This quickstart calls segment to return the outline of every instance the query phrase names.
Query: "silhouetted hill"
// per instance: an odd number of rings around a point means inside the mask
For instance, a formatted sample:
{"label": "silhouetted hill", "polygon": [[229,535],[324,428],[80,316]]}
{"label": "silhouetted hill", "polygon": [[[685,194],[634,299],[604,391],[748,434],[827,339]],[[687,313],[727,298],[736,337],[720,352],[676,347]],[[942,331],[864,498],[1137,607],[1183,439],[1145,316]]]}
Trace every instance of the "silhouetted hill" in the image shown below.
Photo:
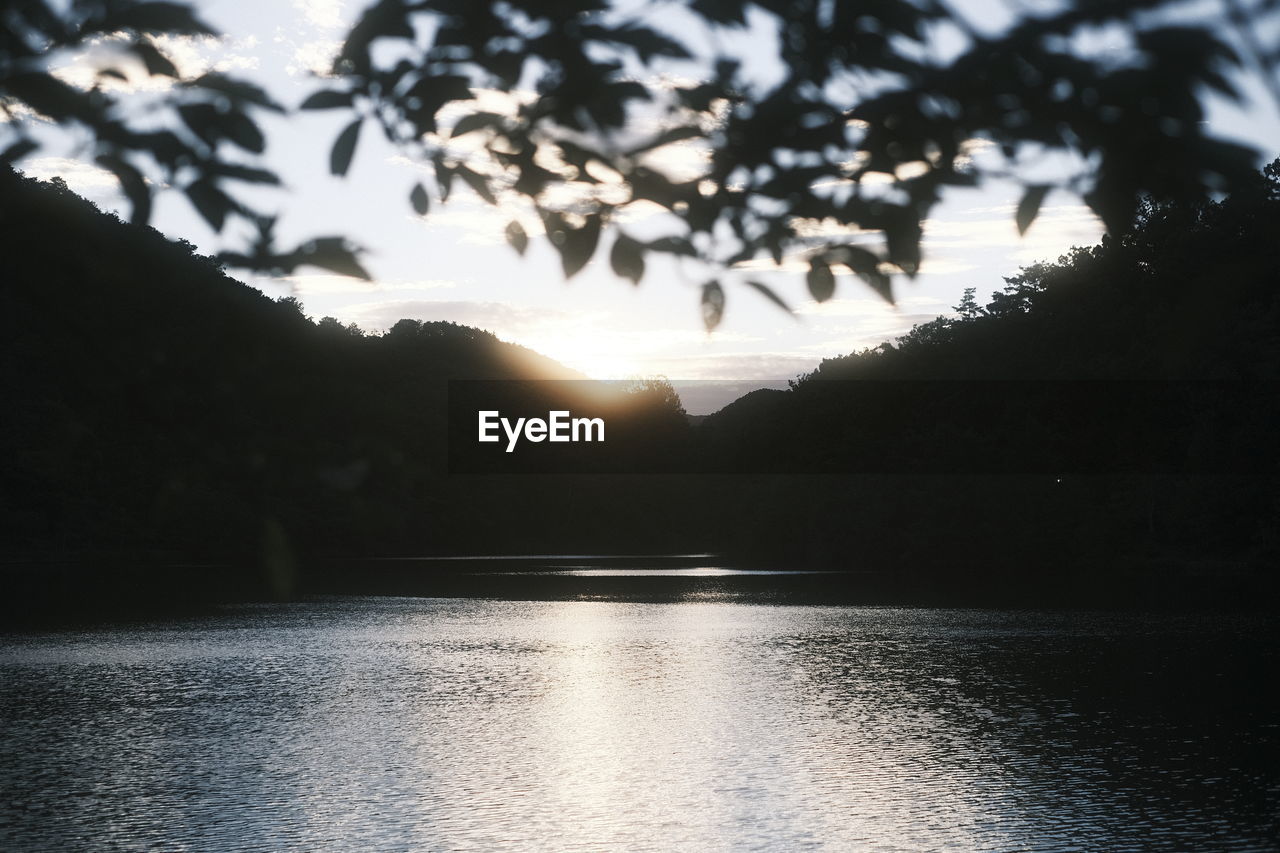
{"label": "silhouetted hill", "polygon": [[[224,275],[215,263],[149,229],[126,225],[60,187],[0,173],[0,396],[0,522],[11,602],[128,600],[144,588],[164,599],[287,596],[301,590],[416,591],[422,576],[324,558],[422,554],[715,552],[768,567],[854,570],[823,582],[849,600],[951,603],[1127,604],[1163,601],[1266,601],[1280,557],[1276,379],[1280,376],[1280,294],[1277,290],[1280,176],[1274,164],[1251,190],[1208,207],[1147,209],[1131,234],[1022,271],[983,306],[975,299],[889,345],[825,362],[786,391],[759,390],[692,425],[665,382],[618,403],[623,471],[689,471],[683,476],[524,474],[448,475],[446,380],[576,378],[572,371],[475,328],[404,320],[381,336],[305,317],[293,300],[274,301]],[[516,388],[509,399],[537,411],[550,398]]]}
{"label": "silhouetted hill", "polygon": [[193,247],[105,214],[58,183],[29,181],[6,169],[0,176],[0,387],[6,417],[0,420],[0,537],[6,556],[23,558],[208,560],[257,565],[278,552],[361,553],[514,547],[493,525],[518,511],[520,502],[491,484],[449,482],[444,475],[445,396],[449,379],[581,379],[581,374],[483,331],[450,323],[403,320],[383,335],[365,334],[329,319],[313,324],[293,300],[275,301],[224,274],[213,260],[194,254]]}
{"label": "silhouetted hill", "polygon": [[1157,598],[1198,588],[1274,589],[1275,566],[1280,560],[1280,452],[1275,441],[1280,420],[1280,167],[1272,163],[1253,187],[1215,205],[1147,208],[1130,234],[1022,270],[984,305],[970,294],[955,315],[917,326],[896,342],[824,362],[786,392],[742,399],[706,421],[699,431],[716,469],[844,476],[775,478],[767,501],[749,489],[730,496],[722,514],[754,560],[865,568],[915,578],[914,587],[948,600],[988,600],[998,592],[1033,591],[1040,600]]}

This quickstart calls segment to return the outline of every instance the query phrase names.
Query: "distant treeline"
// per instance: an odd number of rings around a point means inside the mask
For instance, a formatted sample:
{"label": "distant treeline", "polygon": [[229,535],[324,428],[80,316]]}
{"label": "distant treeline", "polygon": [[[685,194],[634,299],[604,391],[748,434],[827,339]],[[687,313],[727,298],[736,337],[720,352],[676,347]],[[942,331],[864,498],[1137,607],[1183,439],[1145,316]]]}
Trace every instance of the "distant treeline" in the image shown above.
{"label": "distant treeline", "polygon": [[[965,451],[980,457],[962,471],[912,470],[910,460],[957,439],[947,403],[921,413],[867,403],[866,384],[945,379],[958,394],[988,380],[1214,380],[1265,385],[1278,380],[1280,175],[1273,163],[1250,190],[1204,208],[1146,208],[1130,234],[1021,271],[983,306],[972,292],[954,314],[917,327],[894,343],[826,362],[787,391],[755,391],[692,428],[662,383],[649,384],[645,403],[626,414],[633,431],[691,470],[728,467],[782,473],[653,475],[447,475],[446,401],[450,379],[575,379],[575,372],[474,328],[403,320],[383,335],[304,316],[295,300],[274,301],[229,277],[190,246],[99,211],[63,187],[0,172],[0,396],[0,538],[26,590],[83,582],[53,564],[92,565],[95,592],[126,594],[139,565],[163,566],[174,589],[197,595],[285,595],[326,586],[323,558],[418,554],[714,552],[779,568],[850,568],[871,573],[893,595],[941,600],[1119,601],[1194,584],[1248,591],[1267,590],[1280,547],[1273,397],[1183,418],[1173,445],[1212,462],[1225,444],[1257,461],[1248,468],[1188,465],[1187,472],[1026,471],[1001,464],[1002,433],[971,435]],[[1079,424],[1134,449],[1169,438],[1124,425]],[[874,434],[882,468],[848,474],[847,450]],[[820,469],[826,454],[836,475],[787,473]],[[765,454],[775,465],[746,464]]]}
{"label": "distant treeline", "polygon": [[[880,471],[910,470],[913,453],[960,463],[955,446],[975,455],[961,475],[941,476],[939,471],[837,478],[784,478],[766,503],[744,499],[730,514],[754,519],[741,529],[755,532],[748,551],[774,561],[800,552],[817,564],[848,563],[924,576],[923,587],[1026,590],[1040,600],[1057,596],[1104,602],[1117,593],[1146,600],[1198,590],[1272,591],[1280,554],[1280,398],[1274,392],[1280,377],[1280,162],[1269,165],[1249,190],[1207,207],[1145,207],[1130,234],[1021,270],[983,304],[971,289],[954,314],[916,327],[896,342],[825,362],[786,391],[757,391],[704,421],[703,432],[723,437],[719,444],[813,462],[826,452],[840,465],[843,451],[868,433],[876,438]],[[1026,417],[1027,388],[1076,399],[1091,412],[1118,411],[1115,422],[1089,417],[1050,424],[1078,447],[1107,442],[1096,457],[1117,459],[1118,468],[1053,471],[1051,465],[1008,466],[1006,456],[1029,453],[1008,426]],[[930,407],[905,416],[902,407],[867,404],[928,379]],[[1152,410],[1143,395],[1162,387],[1180,404]],[[970,417],[968,397],[980,397],[989,430]],[[1005,386],[1013,390],[1007,407],[993,404]],[[1131,408],[1119,406],[1129,394],[1137,400]]]}

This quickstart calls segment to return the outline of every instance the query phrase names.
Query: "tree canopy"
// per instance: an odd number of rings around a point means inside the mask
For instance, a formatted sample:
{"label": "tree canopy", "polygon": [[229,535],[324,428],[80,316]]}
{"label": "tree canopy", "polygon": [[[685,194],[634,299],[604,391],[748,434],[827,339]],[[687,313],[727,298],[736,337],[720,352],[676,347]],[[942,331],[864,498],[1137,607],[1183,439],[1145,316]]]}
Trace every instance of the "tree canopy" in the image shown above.
{"label": "tree canopy", "polygon": [[[530,214],[513,217],[506,234],[517,252],[540,230],[560,254],[565,277],[575,276],[605,245],[614,272],[639,284],[652,253],[677,256],[703,274],[702,316],[709,329],[719,324],[730,282],[751,287],[785,308],[783,300],[744,271],[799,255],[808,262],[807,289],[820,302],[835,293],[834,269],[845,268],[890,300],[894,275],[914,276],[921,264],[922,224],[947,190],[1001,177],[1024,183],[1015,221],[1024,232],[1055,187],[1080,194],[1114,235],[1128,229],[1141,202],[1200,201],[1246,184],[1256,164],[1256,151],[1209,135],[1204,122],[1208,93],[1240,100],[1242,73],[1261,75],[1274,94],[1278,50],[1262,41],[1279,5],[1269,0],[1223,0],[1220,18],[1173,0],[1069,0],[1044,6],[1001,5],[1007,20],[995,24],[948,0],[688,0],[677,2],[486,0],[378,0],[358,17],[335,60],[332,78],[300,105],[303,110],[340,110],[351,116],[330,149],[329,171],[345,175],[364,132],[380,132],[413,159],[433,166],[434,178],[411,187],[408,201],[421,214],[463,185],[490,204]],[[89,129],[98,163],[116,173],[139,221],[148,219],[151,173],[181,190],[216,231],[233,215],[253,220],[259,236],[249,249],[224,253],[224,263],[270,271],[311,263],[362,276],[353,246],[341,237],[320,238],[283,252],[273,242],[274,223],[228,189],[229,182],[272,183],[271,172],[231,159],[228,151],[260,153],[267,143],[252,116],[281,107],[255,85],[216,74],[180,82],[158,101],[166,127],[153,131],[113,93],[113,81],[139,72],[107,66],[80,87],[60,78],[51,56],[107,37],[152,75],[177,76],[154,36],[211,32],[184,3],[84,0],[61,11],[41,0],[25,0],[6,9],[0,63],[9,162],[31,154],[36,142],[23,128],[32,114]],[[624,213],[661,211],[659,231],[628,225]],[[974,158],[980,146],[1000,156]]]}

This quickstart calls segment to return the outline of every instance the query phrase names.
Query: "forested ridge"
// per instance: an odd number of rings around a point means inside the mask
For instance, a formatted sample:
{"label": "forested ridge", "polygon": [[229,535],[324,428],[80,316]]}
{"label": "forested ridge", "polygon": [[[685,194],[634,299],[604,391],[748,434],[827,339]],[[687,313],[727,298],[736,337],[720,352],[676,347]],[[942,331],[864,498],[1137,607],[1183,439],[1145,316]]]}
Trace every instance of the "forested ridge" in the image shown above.
{"label": "forested ridge", "polygon": [[[1126,602],[1177,590],[1228,589],[1239,598],[1269,590],[1280,547],[1273,397],[1190,421],[1174,436],[1208,461],[1182,470],[1050,471],[1001,467],[1001,433],[980,436],[958,471],[911,465],[948,441],[946,410],[904,413],[865,406],[866,387],[921,380],[947,382],[953,396],[991,381],[1225,380],[1262,388],[1278,380],[1280,173],[1274,163],[1248,188],[1217,204],[1147,206],[1130,233],[1014,274],[985,303],[972,292],[954,314],[920,326],[893,343],[824,362],[785,392],[756,392],[689,429],[664,432],[656,450],[695,473],[665,475],[446,476],[444,390],[448,379],[576,378],[571,370],[475,328],[405,320],[383,335],[305,317],[296,301],[274,301],[229,277],[190,246],[97,210],[62,186],[0,174],[0,332],[3,336],[0,521],[6,559],[21,568],[17,590],[40,588],[53,562],[91,564],[97,594],[145,563],[192,595],[277,596],[324,588],[335,574],[310,572],[327,558],[429,554],[715,552],[741,563],[857,570],[869,600]],[[847,453],[873,427],[878,467],[851,465]],[[1250,460],[1248,470],[1218,464],[1220,443]],[[339,585],[359,589],[362,577],[349,575]],[[1136,448],[1152,436],[1124,435]]]}
{"label": "forested ridge", "polygon": [[[1280,492],[1277,488],[1277,382],[1280,374],[1280,163],[1272,163],[1250,187],[1217,204],[1146,206],[1130,233],[1021,270],[984,301],[971,289],[954,314],[918,326],[894,342],[824,362],[785,392],[760,392],[703,422],[704,440],[717,433],[748,458],[772,447],[778,470],[827,464],[864,467],[858,478],[794,478],[788,497],[779,492],[768,510],[741,509],[756,518],[755,553],[809,552],[809,560],[826,565],[846,559],[890,571],[921,572],[957,590],[992,578],[997,585],[1089,593],[1124,586],[1157,595],[1188,580],[1207,586],[1245,582],[1270,588],[1280,550]],[[1043,388],[1090,411],[1115,410],[1134,422],[1085,420],[1061,427],[1080,446],[1101,442],[1117,468],[1055,471],[1024,446],[1018,463],[1007,463],[1016,435],[1000,427],[1023,416],[1016,406],[1033,396]],[[1125,410],[1125,399],[1153,388],[1168,388],[1190,401],[1169,423],[1150,422],[1150,412]],[[920,387],[929,407],[905,411],[866,405],[867,396]],[[858,458],[831,457],[834,447],[856,452],[859,436],[872,433],[881,443]],[[986,425],[964,420],[973,397],[981,398]],[[799,549],[769,533],[776,529],[802,530]],[[925,455],[953,467],[949,471],[912,465]]]}

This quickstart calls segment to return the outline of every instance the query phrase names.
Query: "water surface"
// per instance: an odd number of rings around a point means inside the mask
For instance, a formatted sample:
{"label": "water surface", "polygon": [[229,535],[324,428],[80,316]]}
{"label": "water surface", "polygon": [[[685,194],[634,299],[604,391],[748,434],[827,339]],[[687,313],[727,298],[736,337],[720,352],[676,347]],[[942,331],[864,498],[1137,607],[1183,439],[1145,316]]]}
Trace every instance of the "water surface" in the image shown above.
{"label": "water surface", "polygon": [[1276,664],[1274,632],[1265,622],[1238,618],[783,606],[697,601],[674,603],[388,598],[337,598],[286,606],[242,606],[196,621],[0,638],[0,850],[491,850],[497,848],[557,850],[1102,850],[1275,850],[1280,809],[1280,715],[1265,693]]}

